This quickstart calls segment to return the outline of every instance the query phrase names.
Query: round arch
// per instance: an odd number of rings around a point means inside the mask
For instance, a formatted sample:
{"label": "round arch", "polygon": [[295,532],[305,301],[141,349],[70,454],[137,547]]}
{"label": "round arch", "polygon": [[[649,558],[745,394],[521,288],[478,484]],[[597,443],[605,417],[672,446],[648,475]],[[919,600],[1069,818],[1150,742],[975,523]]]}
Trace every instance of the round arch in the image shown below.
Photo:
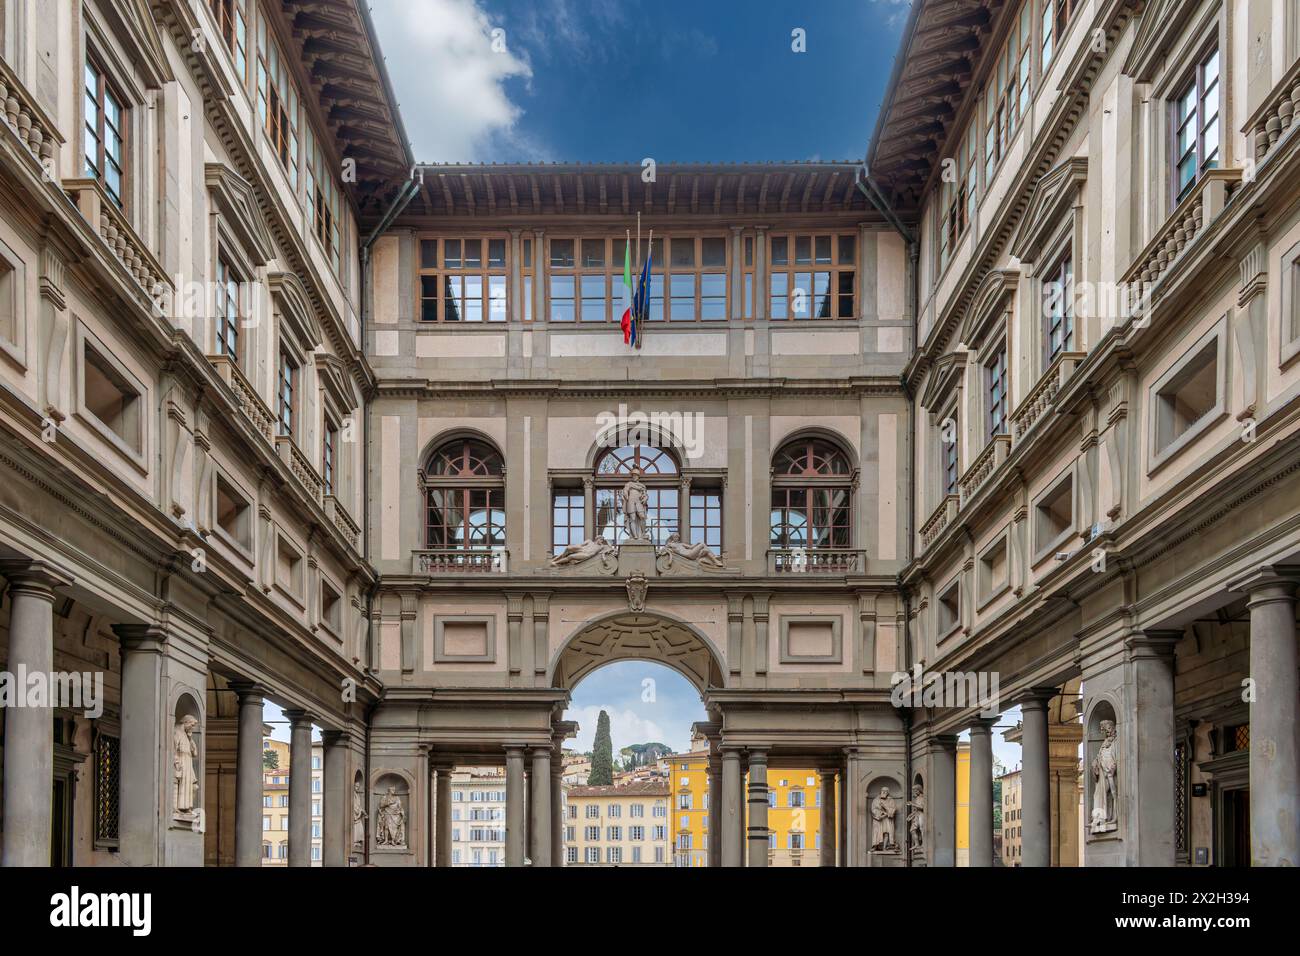
{"label": "round arch", "polygon": [[481,430],[469,427],[449,427],[431,436],[421,447],[416,462],[417,470],[424,471],[432,454],[440,448],[453,442],[467,440],[481,442],[497,452],[506,467],[506,457],[503,445],[495,438]]}
{"label": "round arch", "polygon": [[[586,453],[585,466],[588,473],[594,469],[599,458],[608,450],[630,444],[648,445],[670,452],[677,460],[679,467],[683,467],[688,457],[687,450],[682,440],[651,415],[636,418],[618,419],[598,429]],[[636,412],[639,417],[644,413]]]}
{"label": "round arch", "polygon": [[679,672],[703,695],[708,688],[726,686],[721,657],[712,641],[687,622],[663,612],[633,612],[624,610],[610,613],[585,623],[566,639],[551,660],[548,672],[551,686],[570,690],[589,674],[605,664],[620,660],[640,660],[661,664]]}
{"label": "round arch", "polygon": [[859,464],[859,444],[837,429],[823,425],[805,425],[791,429],[787,433],[774,438],[771,443],[771,456],[773,460],[779,452],[789,445],[808,440],[824,441],[836,447],[846,457],[852,468],[857,469]]}

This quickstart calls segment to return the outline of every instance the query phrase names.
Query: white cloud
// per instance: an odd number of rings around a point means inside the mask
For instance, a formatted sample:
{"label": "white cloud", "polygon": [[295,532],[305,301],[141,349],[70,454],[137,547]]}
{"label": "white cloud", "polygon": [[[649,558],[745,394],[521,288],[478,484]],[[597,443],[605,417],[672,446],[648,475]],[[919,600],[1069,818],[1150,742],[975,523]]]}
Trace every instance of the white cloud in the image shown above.
{"label": "white cloud", "polygon": [[682,742],[667,740],[668,734],[659,724],[640,715],[629,709],[618,709],[595,705],[582,707],[571,707],[565,714],[566,719],[578,721],[580,729],[576,737],[566,741],[565,746],[579,752],[586,752],[592,749],[600,711],[604,709],[609,714],[612,744],[615,756],[622,747],[637,743],[659,741],[680,747]]}
{"label": "white cloud", "polygon": [[417,161],[460,162],[545,159],[540,145],[529,141],[517,129],[523,110],[509,98],[504,85],[510,79],[532,80],[532,69],[526,55],[512,47],[508,30],[494,50],[494,23],[474,0],[373,0],[372,15]]}

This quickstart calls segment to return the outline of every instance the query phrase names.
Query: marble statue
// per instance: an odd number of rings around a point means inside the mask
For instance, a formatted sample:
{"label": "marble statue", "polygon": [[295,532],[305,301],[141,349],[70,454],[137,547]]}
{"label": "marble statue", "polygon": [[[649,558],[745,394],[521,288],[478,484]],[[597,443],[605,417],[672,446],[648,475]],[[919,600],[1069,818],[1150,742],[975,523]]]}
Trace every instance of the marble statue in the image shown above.
{"label": "marble statue", "polygon": [[1114,720],[1104,719],[1099,722],[1103,739],[1091,764],[1091,771],[1094,779],[1093,806],[1091,813],[1091,832],[1100,833],[1114,830],[1117,825],[1117,785],[1116,781],[1117,763],[1116,750],[1117,734]]}
{"label": "marble statue", "polygon": [[912,799],[908,805],[911,809],[908,813],[907,819],[912,846],[920,848],[923,844],[923,835],[925,820],[925,799],[922,786],[916,783],[912,790]]}
{"label": "marble statue", "polygon": [[602,557],[613,554],[614,548],[601,534],[581,543],[569,545],[560,554],[553,556],[549,563],[553,567],[560,567],[579,564],[596,557]]}
{"label": "marble statue", "polygon": [[198,719],[191,715],[187,715],[175,725],[173,740],[174,782],[174,796],[175,810],[179,813],[190,813],[195,809],[199,784],[196,771],[197,745],[193,738],[193,733],[198,724]]}
{"label": "marble statue", "polygon": [[698,563],[703,567],[718,569],[725,568],[722,560],[711,551],[705,543],[686,544],[682,541],[679,534],[673,533],[668,537],[663,546],[664,551],[672,555],[678,556]]}
{"label": "marble statue", "polygon": [[354,786],[352,798],[352,842],[355,850],[361,850],[365,844],[365,833],[366,813],[364,803],[364,796],[361,782],[357,781]]}
{"label": "marble statue", "polygon": [[396,792],[396,788],[389,786],[378,807],[378,818],[375,845],[402,848],[406,847],[406,820],[401,798]]}
{"label": "marble statue", "polygon": [[895,850],[897,846],[895,838],[895,827],[896,803],[887,787],[882,787],[878,795],[871,804],[872,829],[872,850]]}
{"label": "marble statue", "polygon": [[648,490],[641,480],[641,470],[634,468],[630,479],[624,486],[620,494],[622,503],[624,529],[628,540],[646,541],[646,524],[648,509]]}

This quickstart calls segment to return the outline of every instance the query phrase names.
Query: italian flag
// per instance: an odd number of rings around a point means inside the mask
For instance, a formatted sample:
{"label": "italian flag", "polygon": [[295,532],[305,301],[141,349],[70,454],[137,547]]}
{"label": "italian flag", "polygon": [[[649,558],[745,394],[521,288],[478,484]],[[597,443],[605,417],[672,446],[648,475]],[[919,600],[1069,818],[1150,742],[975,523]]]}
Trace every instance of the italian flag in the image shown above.
{"label": "italian flag", "polygon": [[635,335],[632,311],[633,303],[633,283],[631,270],[630,247],[630,232],[625,243],[625,253],[623,285],[625,309],[621,319],[621,324],[625,344],[633,344]]}

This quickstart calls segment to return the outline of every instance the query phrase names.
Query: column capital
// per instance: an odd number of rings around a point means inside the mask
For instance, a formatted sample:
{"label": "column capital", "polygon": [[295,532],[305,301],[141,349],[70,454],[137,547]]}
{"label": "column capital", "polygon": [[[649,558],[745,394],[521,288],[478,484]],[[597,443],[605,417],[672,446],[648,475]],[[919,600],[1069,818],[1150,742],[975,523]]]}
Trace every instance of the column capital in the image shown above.
{"label": "column capital", "polygon": [[281,711],[289,721],[292,729],[300,729],[304,723],[309,730],[313,722],[313,715],[309,712],[303,709],[295,708],[285,708]]}
{"label": "column capital", "polygon": [[523,759],[531,748],[528,744],[506,744],[502,746],[508,758],[513,757]]}
{"label": "column capital", "polygon": [[970,722],[969,730],[972,736],[979,735],[983,736],[986,735],[991,736],[992,730],[996,723],[998,718],[977,717]]}
{"label": "column capital", "polygon": [[254,681],[241,679],[228,681],[228,686],[235,692],[241,705],[255,702],[262,703],[265,699],[265,688]]}
{"label": "column capital", "polygon": [[1185,632],[1181,629],[1150,629],[1128,633],[1124,640],[1127,660],[1151,660],[1160,659],[1172,661],[1176,645],[1184,638]]}
{"label": "column capital", "polygon": [[1018,705],[1023,709],[1045,710],[1050,701],[1060,694],[1060,690],[1055,687],[1032,687],[1013,695],[1010,699],[1011,705]]}
{"label": "column capital", "polygon": [[155,624],[128,624],[113,625],[111,629],[118,638],[122,651],[162,653],[167,642],[167,634],[164,628]]}
{"label": "column capital", "polygon": [[57,589],[69,586],[76,580],[72,575],[51,562],[41,559],[0,561],[0,572],[7,580],[10,589],[47,599],[52,601]]}
{"label": "column capital", "polygon": [[1253,602],[1257,595],[1274,599],[1290,596],[1294,597],[1297,587],[1300,583],[1300,566],[1292,565],[1263,565],[1227,582],[1228,590],[1242,592],[1249,594]]}

